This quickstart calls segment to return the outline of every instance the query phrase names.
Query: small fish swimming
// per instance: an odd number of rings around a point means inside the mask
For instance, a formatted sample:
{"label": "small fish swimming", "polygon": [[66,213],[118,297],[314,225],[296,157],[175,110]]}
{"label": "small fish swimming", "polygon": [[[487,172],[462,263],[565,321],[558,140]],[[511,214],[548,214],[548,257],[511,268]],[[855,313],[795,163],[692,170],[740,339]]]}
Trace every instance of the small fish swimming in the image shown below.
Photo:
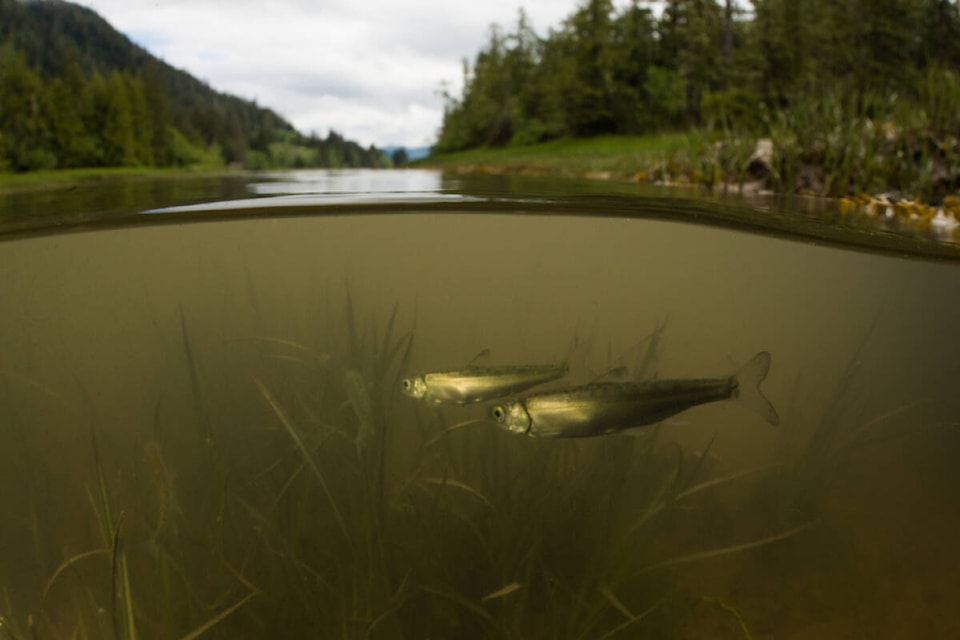
{"label": "small fish swimming", "polygon": [[759,353],[732,376],[717,379],[657,380],[642,382],[598,382],[570,389],[530,395],[492,408],[491,417],[510,432],[536,437],[592,437],[656,423],[696,405],[730,399],[739,399],[772,425],[779,425],[779,418],[773,406],[758,388],[769,372],[771,356],[765,351]]}
{"label": "small fish swimming", "polygon": [[401,384],[402,391],[408,396],[437,404],[468,404],[493,400],[519,393],[540,384],[559,379],[567,375],[569,368],[566,363],[549,365],[481,366],[470,365],[460,371],[432,372],[404,379]]}

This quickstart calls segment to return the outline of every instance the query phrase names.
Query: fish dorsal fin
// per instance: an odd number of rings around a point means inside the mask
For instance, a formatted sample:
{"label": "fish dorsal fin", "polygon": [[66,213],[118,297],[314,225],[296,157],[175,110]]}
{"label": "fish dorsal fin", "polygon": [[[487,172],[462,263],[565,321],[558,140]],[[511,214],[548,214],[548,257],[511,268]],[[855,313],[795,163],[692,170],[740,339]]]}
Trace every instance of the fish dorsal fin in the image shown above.
{"label": "fish dorsal fin", "polygon": [[481,366],[488,363],[490,358],[491,352],[489,348],[484,348],[479,352],[467,363],[466,368]]}
{"label": "fish dorsal fin", "polygon": [[621,366],[613,367],[602,373],[594,377],[588,384],[593,384],[601,382],[610,382],[627,380],[629,376],[629,368],[621,364]]}

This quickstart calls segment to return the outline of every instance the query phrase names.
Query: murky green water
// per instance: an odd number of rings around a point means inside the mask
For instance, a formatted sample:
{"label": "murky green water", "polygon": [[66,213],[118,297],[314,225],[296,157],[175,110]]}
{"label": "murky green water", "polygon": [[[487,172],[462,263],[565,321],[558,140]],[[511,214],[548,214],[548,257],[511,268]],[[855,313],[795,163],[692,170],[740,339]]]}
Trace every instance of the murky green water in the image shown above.
{"label": "murky green water", "polygon": [[[958,510],[960,266],[842,248],[722,228],[629,216],[622,192],[613,198],[510,193],[500,206],[475,199],[483,192],[424,175],[347,207],[327,182],[324,208],[295,200],[259,201],[257,210],[163,214],[84,233],[22,235],[0,245],[4,310],[0,318],[0,491],[5,507],[0,536],[0,616],[10,637],[222,637],[521,638],[740,638],[951,637],[960,626],[953,602],[960,593],[960,514]],[[772,353],[772,368],[763,388],[782,418],[775,428],[735,401],[703,405],[640,433],[579,440],[539,440],[513,435],[485,420],[488,406],[433,407],[401,395],[398,380],[408,373],[462,367],[485,348],[492,364],[571,362],[571,385],[627,364],[635,375],[678,378],[728,375],[762,349]]]}

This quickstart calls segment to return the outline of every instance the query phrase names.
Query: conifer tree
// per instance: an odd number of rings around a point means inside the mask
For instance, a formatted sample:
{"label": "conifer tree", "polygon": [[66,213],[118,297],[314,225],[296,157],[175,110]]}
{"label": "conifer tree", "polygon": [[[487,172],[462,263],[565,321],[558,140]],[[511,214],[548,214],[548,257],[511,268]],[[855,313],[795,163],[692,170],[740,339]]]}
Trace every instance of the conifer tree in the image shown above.
{"label": "conifer tree", "polygon": [[3,133],[3,147],[0,153],[6,158],[6,164],[18,171],[54,168],[57,159],[49,148],[49,135],[43,115],[44,97],[42,84],[39,76],[28,67],[22,54],[8,44],[0,50],[0,129]]}
{"label": "conifer tree", "polygon": [[104,110],[103,117],[102,142],[104,154],[104,163],[108,166],[134,166],[137,161],[133,114],[126,82],[120,72],[113,72],[104,84],[103,102],[101,106]]}

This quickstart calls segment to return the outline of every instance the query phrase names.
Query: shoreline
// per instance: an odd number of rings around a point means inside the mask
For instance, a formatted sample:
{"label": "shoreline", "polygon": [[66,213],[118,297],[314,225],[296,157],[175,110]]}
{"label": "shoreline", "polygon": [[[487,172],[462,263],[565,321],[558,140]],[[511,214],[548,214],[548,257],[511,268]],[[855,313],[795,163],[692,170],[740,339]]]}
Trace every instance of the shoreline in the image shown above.
{"label": "shoreline", "polygon": [[758,141],[746,154],[741,148],[736,175],[732,175],[729,167],[715,158],[704,157],[703,150],[708,149],[719,155],[725,145],[732,146],[730,141],[709,142],[698,132],[650,135],[563,139],[522,147],[483,148],[429,156],[406,165],[418,168],[431,168],[458,174],[505,175],[570,178],[671,187],[705,189],[713,193],[731,193],[749,197],[754,196],[773,197],[792,196],[822,199],[835,203],[840,214],[889,219],[920,228],[929,228],[947,241],[953,238],[960,227],[960,194],[949,192],[939,199],[928,201],[902,194],[895,186],[887,184],[883,189],[831,195],[809,185],[809,175],[824,171],[825,167],[801,166],[798,170],[798,181],[790,192],[771,189],[773,143]]}
{"label": "shoreline", "polygon": [[238,168],[161,168],[139,167],[97,167],[14,173],[0,172],[0,195],[15,193],[39,192],[66,188],[70,189],[82,186],[152,180],[174,180],[225,177],[223,178],[243,177],[255,173],[251,170]]}

